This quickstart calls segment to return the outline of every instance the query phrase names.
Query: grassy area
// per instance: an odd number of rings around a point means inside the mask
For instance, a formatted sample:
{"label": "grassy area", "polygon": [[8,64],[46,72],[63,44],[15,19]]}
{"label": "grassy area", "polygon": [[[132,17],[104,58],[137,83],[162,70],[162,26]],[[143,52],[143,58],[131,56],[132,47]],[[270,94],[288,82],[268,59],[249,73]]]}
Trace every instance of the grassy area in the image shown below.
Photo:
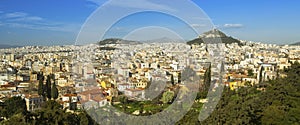
{"label": "grassy area", "polygon": [[129,103],[125,104],[121,103],[116,105],[112,105],[119,110],[125,112],[123,113],[131,114],[136,111],[138,111],[142,113],[142,114],[139,115],[145,115],[154,114],[159,112],[163,110],[169,106],[171,104],[159,104],[149,101],[130,101]]}

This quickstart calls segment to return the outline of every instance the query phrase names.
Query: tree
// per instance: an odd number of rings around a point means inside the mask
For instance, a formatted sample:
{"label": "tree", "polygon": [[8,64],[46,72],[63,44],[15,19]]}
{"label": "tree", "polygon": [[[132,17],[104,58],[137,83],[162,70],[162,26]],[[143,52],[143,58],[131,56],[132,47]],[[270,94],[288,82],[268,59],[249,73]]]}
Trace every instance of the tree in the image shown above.
{"label": "tree", "polygon": [[205,75],[204,79],[204,82],[206,89],[209,88],[211,81],[211,63],[206,71],[204,77]]}
{"label": "tree", "polygon": [[253,70],[252,69],[248,69],[248,76],[254,76]]}
{"label": "tree", "polygon": [[39,78],[38,90],[38,94],[42,96],[44,96],[44,77],[40,77],[42,78]]}
{"label": "tree", "polygon": [[52,100],[47,100],[49,101],[44,102],[42,106],[42,109],[37,111],[38,116],[36,120],[37,120],[37,123],[42,124],[64,124],[62,123],[68,119],[65,119],[66,115],[66,114],[64,110],[63,110],[61,105],[57,102]]}
{"label": "tree", "polygon": [[171,76],[171,84],[174,85],[175,84],[174,79],[173,73]]}
{"label": "tree", "polygon": [[78,115],[71,113],[67,112],[66,114],[65,112],[65,119],[63,123],[63,124],[67,125],[76,124],[77,122],[77,125],[80,119],[78,116]]}
{"label": "tree", "polygon": [[128,102],[128,100],[127,96],[121,95],[123,96],[119,96],[118,98],[119,102],[123,103],[122,104],[123,111],[126,111],[126,106]]}
{"label": "tree", "polygon": [[57,99],[58,97],[58,91],[55,81],[52,85],[51,92],[51,96],[53,99]]}
{"label": "tree", "polygon": [[278,78],[275,80],[268,81],[264,87],[266,91],[261,91],[257,89],[258,86],[241,87],[240,89],[233,91],[228,88],[225,89],[220,100],[213,113],[205,120],[200,123],[203,124],[298,124],[300,120],[300,84],[300,64],[294,64],[285,72],[288,74],[286,78]]}
{"label": "tree", "polygon": [[263,124],[269,125],[274,124],[284,124],[284,120],[287,114],[281,106],[276,106],[270,105],[272,106],[269,106],[264,110],[262,119],[261,119]]}
{"label": "tree", "polygon": [[20,113],[25,114],[27,110],[26,109],[26,105],[25,100],[20,97],[12,97],[8,99],[4,102],[4,109],[1,109],[2,113],[1,114],[2,117],[9,118],[16,114]]}
{"label": "tree", "polygon": [[11,117],[7,120],[0,122],[1,125],[28,125],[28,122],[27,124],[22,114],[18,113],[20,114],[16,114]]}
{"label": "tree", "polygon": [[64,70],[63,69],[63,66],[61,62],[60,64],[60,71]]}
{"label": "tree", "polygon": [[181,83],[181,72],[179,72],[178,75],[178,83]]}
{"label": "tree", "polygon": [[174,97],[174,92],[172,91],[166,91],[165,93],[164,91],[161,101],[166,104],[167,103],[173,102],[172,101]]}
{"label": "tree", "polygon": [[79,122],[80,120],[80,125],[88,125],[89,123],[88,115],[85,111],[82,113],[78,114]]}
{"label": "tree", "polygon": [[211,64],[210,64],[206,71],[205,71],[203,83],[199,89],[199,92],[197,94],[197,99],[202,98],[206,98],[207,94],[208,93],[211,82]]}
{"label": "tree", "polygon": [[[23,108],[27,108],[26,107],[20,108],[25,105],[25,101],[23,104],[21,97],[13,97],[7,100],[6,101],[6,107],[5,109],[1,109],[0,111],[7,110],[9,109],[9,113],[11,113],[10,117],[6,117],[8,119],[6,120],[0,121],[0,125],[35,125],[39,124],[52,125],[68,125],[72,124],[77,125],[97,125],[97,124],[85,111],[81,111],[74,113],[66,112],[59,103],[53,100],[49,100],[43,103],[41,109],[34,112],[29,112],[23,113]],[[3,116],[1,115],[0,117],[5,117]],[[22,110],[18,110],[21,108]]]}
{"label": "tree", "polygon": [[46,81],[45,89],[47,98],[50,99],[51,99],[51,79],[50,75],[48,75]]}
{"label": "tree", "polygon": [[263,75],[262,76],[264,68],[262,65],[260,72],[259,70],[259,83],[261,83],[263,79],[262,77]]}

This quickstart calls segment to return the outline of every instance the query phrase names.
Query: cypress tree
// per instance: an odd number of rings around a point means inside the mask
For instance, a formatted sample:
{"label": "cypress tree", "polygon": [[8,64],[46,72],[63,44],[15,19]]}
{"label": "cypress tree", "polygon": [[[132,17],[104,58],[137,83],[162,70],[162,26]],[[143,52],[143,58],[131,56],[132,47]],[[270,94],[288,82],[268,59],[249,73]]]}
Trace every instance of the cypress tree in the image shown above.
{"label": "cypress tree", "polygon": [[208,68],[205,72],[204,77],[204,88],[205,90],[203,91],[208,91],[211,81],[211,63]]}
{"label": "cypress tree", "polygon": [[48,99],[51,99],[51,79],[50,75],[48,75],[46,80],[46,84],[45,88],[46,92],[46,95]]}
{"label": "cypress tree", "polygon": [[171,76],[171,82],[173,86],[175,84],[174,79],[173,73]]}
{"label": "cypress tree", "polygon": [[51,92],[51,96],[53,99],[57,99],[58,97],[58,91],[55,81],[52,85]]}
{"label": "cypress tree", "polygon": [[44,96],[44,87],[43,80],[44,82],[44,77],[40,77],[39,80],[38,89],[38,93],[39,95]]}
{"label": "cypress tree", "polygon": [[264,67],[261,67],[261,69],[259,73],[259,82],[260,84],[263,80],[262,77],[262,73],[264,69]]}

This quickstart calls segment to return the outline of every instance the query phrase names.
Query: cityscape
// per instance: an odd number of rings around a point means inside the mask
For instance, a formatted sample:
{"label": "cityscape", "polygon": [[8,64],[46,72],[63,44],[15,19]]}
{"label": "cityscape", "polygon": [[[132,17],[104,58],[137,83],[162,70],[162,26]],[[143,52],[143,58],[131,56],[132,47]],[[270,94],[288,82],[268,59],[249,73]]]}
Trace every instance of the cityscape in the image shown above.
{"label": "cityscape", "polygon": [[[258,42],[231,36],[230,31],[225,33],[229,29],[219,26],[215,26],[189,40],[172,39],[161,34],[160,39],[154,38],[146,42],[137,40],[113,37],[82,45],[72,44],[49,45],[31,44],[8,44],[1,41],[0,58],[0,124],[7,125],[23,124],[28,125],[52,124],[63,125],[76,124],[80,125],[113,124],[239,124],[299,124],[300,102],[300,44],[295,42],[291,44],[285,43]],[[227,27],[240,27],[241,25],[227,24]],[[4,16],[0,16],[0,28],[3,21]],[[0,32],[1,37],[6,34]],[[24,19],[30,19],[24,15]],[[0,10],[0,14],[5,12]]]}

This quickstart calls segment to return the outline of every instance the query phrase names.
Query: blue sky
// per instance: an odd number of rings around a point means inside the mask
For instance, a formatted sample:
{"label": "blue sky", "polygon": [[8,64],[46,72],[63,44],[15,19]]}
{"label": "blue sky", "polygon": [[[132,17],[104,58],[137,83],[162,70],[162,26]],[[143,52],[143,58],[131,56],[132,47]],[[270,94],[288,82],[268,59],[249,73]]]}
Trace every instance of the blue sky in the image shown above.
{"label": "blue sky", "polygon": [[[19,45],[55,45],[74,44],[81,27],[90,15],[107,0],[0,0],[0,44]],[[193,0],[211,19],[214,25],[229,35],[246,40],[258,41],[268,43],[286,44],[300,41],[300,24],[299,7],[300,1],[268,0]],[[157,14],[146,13],[128,17],[122,22],[117,23],[104,37],[117,37],[126,35],[129,29],[133,30],[144,25],[151,25],[166,26],[173,30],[183,32],[183,39],[192,39],[196,36],[183,28],[185,24],[179,21],[171,21],[175,18]],[[188,10],[179,10],[185,12]],[[158,7],[159,3],[155,3]],[[176,3],[179,5],[182,3]]]}

